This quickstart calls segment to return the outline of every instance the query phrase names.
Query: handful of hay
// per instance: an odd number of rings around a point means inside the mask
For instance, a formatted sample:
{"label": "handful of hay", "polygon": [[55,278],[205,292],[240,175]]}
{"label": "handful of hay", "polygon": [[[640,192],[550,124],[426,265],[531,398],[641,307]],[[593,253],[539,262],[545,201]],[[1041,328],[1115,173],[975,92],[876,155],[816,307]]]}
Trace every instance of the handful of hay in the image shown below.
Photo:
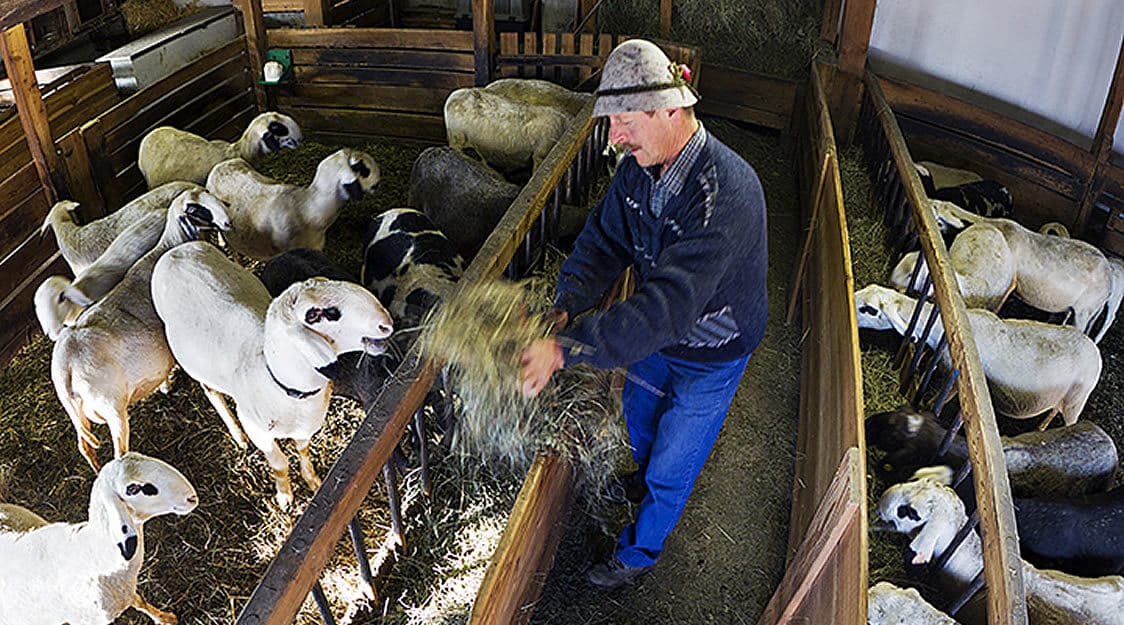
{"label": "handful of hay", "polygon": [[487,462],[496,461],[517,472],[527,471],[538,452],[552,451],[569,455],[587,482],[586,494],[604,493],[627,446],[619,417],[619,405],[610,390],[610,373],[583,367],[559,370],[545,390],[535,399],[524,398],[519,387],[521,354],[534,340],[547,336],[551,329],[540,313],[548,307],[550,300],[541,285],[545,280],[526,282],[491,281],[465,287],[434,309],[419,340],[423,352],[446,363],[452,371],[451,382],[460,401],[452,448],[463,456]]}

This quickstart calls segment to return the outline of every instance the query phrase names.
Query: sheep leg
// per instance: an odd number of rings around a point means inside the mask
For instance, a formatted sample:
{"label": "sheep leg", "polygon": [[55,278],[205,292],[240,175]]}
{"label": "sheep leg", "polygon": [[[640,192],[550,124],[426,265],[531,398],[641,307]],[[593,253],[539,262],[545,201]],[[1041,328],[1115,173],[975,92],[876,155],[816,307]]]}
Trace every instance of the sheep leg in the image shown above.
{"label": "sheep leg", "polygon": [[139,593],[135,593],[133,600],[132,607],[145,614],[156,623],[159,625],[177,625],[178,619],[176,615],[169,612],[162,611],[146,601]]}
{"label": "sheep leg", "polygon": [[243,450],[247,450],[249,439],[241,427],[237,419],[226,404],[224,396],[218,391],[202,383],[200,383],[205,395],[222,419],[234,441]]}
{"label": "sheep leg", "polygon": [[275,501],[282,510],[287,510],[294,498],[289,473],[288,461],[278,445],[276,440],[271,438],[260,438],[256,437],[252,440],[256,446],[263,451],[265,458],[273,473],[276,489]]}
{"label": "sheep leg", "polygon": [[98,416],[102,416],[110,431],[111,439],[114,445],[114,458],[120,458],[129,451],[129,437],[130,433],[127,409],[127,405],[115,406],[111,414]]}
{"label": "sheep leg", "polygon": [[81,454],[95,472],[101,471],[97,456],[97,449],[100,443],[91,430],[91,422],[82,411],[80,406],[72,405],[64,402],[64,407],[74,426],[77,436],[78,447]]}
{"label": "sheep leg", "polygon": [[315,471],[309,449],[311,441],[310,439],[293,439],[298,455],[301,476],[312,491],[316,491],[321,485],[321,481]]}
{"label": "sheep leg", "polygon": [[1049,413],[1042,421],[1039,425],[1037,429],[1040,431],[1045,431],[1060,410],[1056,407],[1051,409]]}

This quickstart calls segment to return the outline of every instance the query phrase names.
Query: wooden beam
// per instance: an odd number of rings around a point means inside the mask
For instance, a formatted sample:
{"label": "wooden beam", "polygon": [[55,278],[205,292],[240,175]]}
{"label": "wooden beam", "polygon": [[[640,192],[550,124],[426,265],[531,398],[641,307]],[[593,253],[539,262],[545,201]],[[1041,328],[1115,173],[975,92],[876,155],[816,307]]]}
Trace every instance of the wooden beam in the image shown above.
{"label": "wooden beam", "polygon": [[861,79],[865,67],[877,0],[845,0],[843,7],[842,21],[838,39],[837,49],[839,58],[838,65],[842,71]]}
{"label": "wooden beam", "polygon": [[598,8],[599,2],[596,0],[578,0],[578,10],[577,19],[575,26],[584,24],[580,32],[587,33],[596,33],[596,16],[589,16],[593,11]]}
{"label": "wooden beam", "polygon": [[573,469],[569,459],[556,455],[537,456],[519,493],[508,522],[476,596],[469,621],[470,625],[509,625],[530,620],[528,607],[533,605],[544,582],[562,533],[573,492]]}
{"label": "wooden beam", "polygon": [[304,0],[304,23],[308,26],[325,26],[330,25],[332,4],[331,0]]}
{"label": "wooden beam", "polygon": [[1095,162],[1093,170],[1089,172],[1085,191],[1078,212],[1075,232],[1079,235],[1085,231],[1090,213],[1103,184],[1102,180],[1104,167],[1108,162],[1112,152],[1115,129],[1119,121],[1124,103],[1124,36],[1122,36],[1116,66],[1100,119],[1091,150]]}
{"label": "wooden beam", "polygon": [[39,89],[30,47],[23,23],[0,33],[0,50],[10,82],[27,143],[49,201],[53,203],[58,200],[61,184],[56,184],[54,177],[59,170],[58,161],[50,131],[48,114]]}
{"label": "wooden beam", "polygon": [[6,30],[24,22],[29,21],[33,18],[63,6],[68,0],[0,0],[0,29]]}
{"label": "wooden beam", "polygon": [[660,0],[660,27],[661,37],[666,40],[670,38],[672,11],[672,0]]}
{"label": "wooden beam", "polygon": [[944,245],[933,213],[928,208],[925,194],[904,139],[883,94],[877,77],[867,71],[865,83],[886,136],[914,218],[924,254],[929,263],[935,295],[940,307],[952,360],[961,371],[957,384],[970,454],[984,554],[984,574],[987,585],[986,600],[991,625],[1027,625],[1028,618],[1013,502],[995,416],[973,332],[968,322],[967,310],[955,280],[948,251]]}
{"label": "wooden beam", "polygon": [[823,40],[834,44],[837,39],[842,0],[825,0],[824,3],[820,37]]}
{"label": "wooden beam", "polygon": [[496,48],[494,0],[472,0],[472,13],[474,40],[474,53],[475,85],[483,86],[491,82],[492,63]]}
{"label": "wooden beam", "polygon": [[263,85],[257,80],[261,75],[268,45],[268,39],[263,16],[262,0],[241,0],[240,4],[246,37],[246,43],[255,101],[259,111],[272,109]]}

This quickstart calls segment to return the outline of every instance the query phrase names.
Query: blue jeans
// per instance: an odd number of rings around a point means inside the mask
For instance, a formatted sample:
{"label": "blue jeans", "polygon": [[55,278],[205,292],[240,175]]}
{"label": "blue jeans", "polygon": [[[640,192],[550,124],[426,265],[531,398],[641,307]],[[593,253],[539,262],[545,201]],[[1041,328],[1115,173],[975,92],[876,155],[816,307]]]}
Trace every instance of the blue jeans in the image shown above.
{"label": "blue jeans", "polygon": [[748,356],[731,361],[714,363],[691,362],[672,358],[656,353],[629,367],[629,375],[623,390],[623,409],[634,458],[648,488],[648,493],[637,509],[635,521],[624,529],[618,540],[616,555],[624,564],[634,567],[652,566],[661,553],[664,543],[683,511],[694,484],[715,442],[746,366]]}

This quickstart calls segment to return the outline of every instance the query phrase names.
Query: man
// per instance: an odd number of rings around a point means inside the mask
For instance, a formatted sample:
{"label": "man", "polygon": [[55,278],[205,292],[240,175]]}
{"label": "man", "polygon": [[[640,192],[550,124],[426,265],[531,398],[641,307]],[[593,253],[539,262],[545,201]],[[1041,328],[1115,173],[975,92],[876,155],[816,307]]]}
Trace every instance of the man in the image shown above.
{"label": "man", "polygon": [[[628,149],[604,198],[591,213],[561,271],[552,316],[558,335],[537,341],[523,353],[522,391],[530,397],[538,394],[558,368],[584,362],[602,368],[629,366],[623,396],[623,410],[638,471],[634,479],[641,500],[633,523],[623,530],[612,557],[590,568],[586,578],[597,587],[615,588],[631,583],[655,564],[666,538],[679,519],[695,481],[715,441],[750,356],[763,335],[767,316],[765,199],[756,173],[742,158],[705,131],[692,109],[697,99],[685,80],[686,68],[672,63],[654,43],[635,39],[624,42],[611,53],[605,65],[593,115],[610,117],[610,142]],[[626,267],[635,267],[637,288],[631,296],[603,312],[584,315]]]}

